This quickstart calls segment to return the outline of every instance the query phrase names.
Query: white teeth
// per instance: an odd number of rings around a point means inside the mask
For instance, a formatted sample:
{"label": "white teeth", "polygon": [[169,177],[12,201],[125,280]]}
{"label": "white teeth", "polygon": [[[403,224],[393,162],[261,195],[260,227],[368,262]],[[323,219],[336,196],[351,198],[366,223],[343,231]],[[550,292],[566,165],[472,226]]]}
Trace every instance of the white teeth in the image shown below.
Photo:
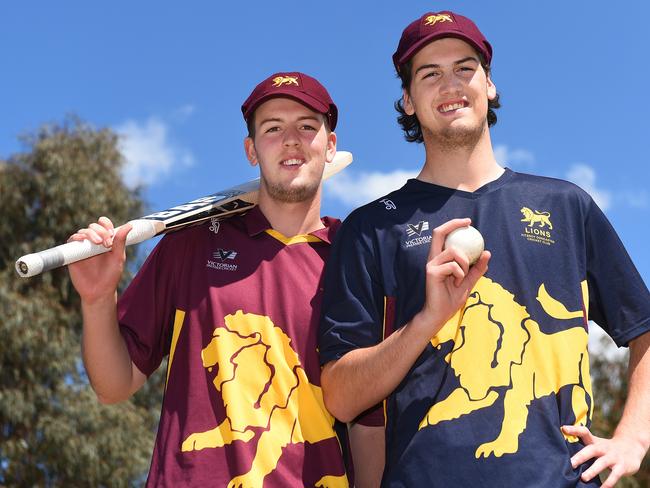
{"label": "white teeth", "polygon": [[302,160],[296,159],[291,159],[283,161],[283,164],[286,165],[290,166],[293,165],[298,165],[302,164]]}
{"label": "white teeth", "polygon": [[460,109],[464,107],[464,103],[452,103],[454,104],[443,105],[440,110],[443,114],[444,113],[454,110]]}

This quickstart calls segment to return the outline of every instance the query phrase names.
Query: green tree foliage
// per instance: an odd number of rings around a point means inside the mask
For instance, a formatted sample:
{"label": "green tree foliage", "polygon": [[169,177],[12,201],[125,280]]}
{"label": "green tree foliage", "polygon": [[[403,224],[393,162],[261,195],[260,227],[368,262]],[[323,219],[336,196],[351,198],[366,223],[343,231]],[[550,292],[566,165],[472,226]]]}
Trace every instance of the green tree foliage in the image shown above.
{"label": "green tree foliage", "polygon": [[[595,403],[592,426],[592,432],[596,435],[603,437],[611,438],[622,414],[627,396],[628,380],[628,369],[629,353],[622,355],[592,354],[590,364]],[[639,471],[636,475],[622,479],[617,484],[617,488],[635,488],[650,487],[650,457],[646,455]],[[601,349],[605,351],[614,346],[612,340],[607,337],[601,337]],[[605,479],[606,475],[602,474],[601,479]]]}
{"label": "green tree foliage", "polygon": [[[80,302],[65,268],[27,279],[19,278],[14,270],[14,261],[20,256],[65,242],[72,232],[105,214],[119,224],[142,214],[143,206],[139,193],[126,188],[120,176],[123,159],[118,150],[116,135],[107,129],[96,130],[71,117],[60,125],[45,126],[23,139],[25,150],[0,163],[0,333],[0,486],[126,486],[141,484],[149,465],[161,398],[163,374],[159,374],[132,400],[116,406],[100,405],[88,384],[80,358],[81,330]],[[134,255],[130,250],[128,258],[132,266]]]}

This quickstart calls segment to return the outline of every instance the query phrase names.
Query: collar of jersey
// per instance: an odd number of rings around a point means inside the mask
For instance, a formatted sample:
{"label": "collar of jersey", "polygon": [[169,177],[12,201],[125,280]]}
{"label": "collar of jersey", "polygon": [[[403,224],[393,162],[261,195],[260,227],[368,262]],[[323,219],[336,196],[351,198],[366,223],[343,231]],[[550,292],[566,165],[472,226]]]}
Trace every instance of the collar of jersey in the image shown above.
{"label": "collar of jersey", "polygon": [[476,199],[501,187],[507,183],[515,174],[513,171],[506,167],[502,175],[498,178],[484,185],[473,192],[460,190],[426,182],[413,178],[408,180],[407,185],[412,190],[432,191],[438,193],[446,193],[461,197],[472,199]]}
{"label": "collar of jersey", "polygon": [[288,237],[279,232],[273,229],[266,229],[265,232],[272,237],[281,242],[285,245],[289,245],[302,243],[317,242],[321,242],[321,239],[313,235],[308,234],[304,234]]}
{"label": "collar of jersey", "polygon": [[325,227],[317,230],[309,234],[288,237],[273,229],[268,221],[258,206],[256,206],[244,215],[244,220],[248,234],[252,237],[264,232],[274,238],[286,245],[308,242],[323,242],[330,244],[340,224],[340,220],[322,216],[321,220]]}

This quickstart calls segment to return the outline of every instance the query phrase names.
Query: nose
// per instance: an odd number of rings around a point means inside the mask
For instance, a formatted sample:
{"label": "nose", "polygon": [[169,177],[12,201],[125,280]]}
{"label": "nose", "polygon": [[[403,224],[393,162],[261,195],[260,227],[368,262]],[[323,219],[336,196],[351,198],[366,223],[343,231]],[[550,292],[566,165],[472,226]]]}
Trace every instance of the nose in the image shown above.
{"label": "nose", "polygon": [[461,80],[456,75],[453,71],[448,73],[444,73],[440,82],[440,93],[444,95],[456,95],[460,93],[462,85]]}
{"label": "nose", "polygon": [[283,144],[288,147],[291,146],[296,146],[300,145],[300,137],[297,128],[293,127],[289,127],[284,131],[283,140]]}

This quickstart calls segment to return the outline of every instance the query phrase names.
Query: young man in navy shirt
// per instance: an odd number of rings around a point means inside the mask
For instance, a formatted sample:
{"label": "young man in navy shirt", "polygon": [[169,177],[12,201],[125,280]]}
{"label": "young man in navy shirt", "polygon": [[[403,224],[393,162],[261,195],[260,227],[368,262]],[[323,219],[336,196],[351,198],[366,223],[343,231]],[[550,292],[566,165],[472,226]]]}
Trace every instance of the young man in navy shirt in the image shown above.
{"label": "young man in navy shirt", "polygon": [[[385,399],[386,431],[386,462],[381,485],[389,487],[575,487],[600,486],[597,474],[609,467],[612,471],[604,486],[612,487],[620,477],[637,472],[650,444],[650,301],[647,289],[610,224],[587,193],[565,181],[516,173],[496,163],[488,127],[496,122],[497,92],[490,71],[492,47],[472,21],[450,11],[427,13],[405,28],[393,60],[402,82],[403,96],[396,105],[407,141],[423,142],[427,158],[419,175],[405,186],[351,213],[340,230],[327,267],[320,344],[323,393],[330,412],[346,422],[372,410]],[[630,388],[624,413],[612,439],[597,438],[589,430],[594,401],[590,379],[587,345],[589,319],[601,325],[619,346],[630,346]],[[483,233],[487,249],[473,266],[460,250],[443,247],[447,234],[470,223]]]}

